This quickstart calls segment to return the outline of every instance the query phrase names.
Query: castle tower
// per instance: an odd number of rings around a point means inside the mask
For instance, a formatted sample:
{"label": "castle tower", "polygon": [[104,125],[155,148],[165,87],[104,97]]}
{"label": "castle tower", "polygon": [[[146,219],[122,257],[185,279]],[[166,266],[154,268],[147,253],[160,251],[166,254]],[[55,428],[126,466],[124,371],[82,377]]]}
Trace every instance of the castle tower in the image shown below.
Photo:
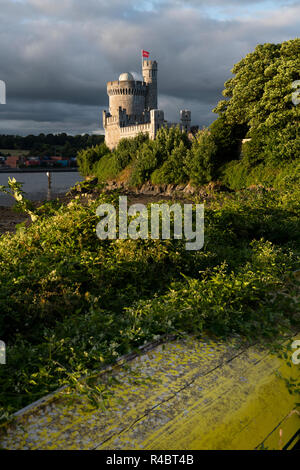
{"label": "castle tower", "polygon": [[113,81],[107,83],[107,91],[109,98],[109,111],[112,116],[119,116],[119,107],[126,110],[126,114],[129,116],[135,116],[136,119],[143,114],[145,107],[145,99],[147,92],[147,87],[142,81],[135,81],[134,77],[129,73],[122,73],[119,78],[119,80]]}
{"label": "castle tower", "polygon": [[157,62],[150,60],[143,60],[143,64],[142,68],[143,78],[144,82],[147,84],[148,92],[146,98],[146,102],[145,107],[149,110],[153,109],[157,109]]}
{"label": "castle tower", "polygon": [[188,132],[190,131],[191,123],[191,111],[189,110],[181,110],[180,113],[180,118],[182,130],[186,131],[184,132]]}
{"label": "castle tower", "polygon": [[[105,131],[105,143],[110,149],[114,149],[122,138],[133,138],[141,133],[148,134],[150,139],[155,139],[157,133],[161,127],[166,126],[171,127],[176,124],[168,123],[164,118],[164,111],[157,109],[157,61],[148,60],[143,60],[142,69],[143,81],[135,80],[134,76],[130,73],[122,73],[117,80],[107,82],[107,91],[109,98],[109,111],[104,110],[102,114],[103,120],[103,127]],[[191,112],[188,110],[180,110],[180,128],[184,131],[189,132],[191,124]]]}

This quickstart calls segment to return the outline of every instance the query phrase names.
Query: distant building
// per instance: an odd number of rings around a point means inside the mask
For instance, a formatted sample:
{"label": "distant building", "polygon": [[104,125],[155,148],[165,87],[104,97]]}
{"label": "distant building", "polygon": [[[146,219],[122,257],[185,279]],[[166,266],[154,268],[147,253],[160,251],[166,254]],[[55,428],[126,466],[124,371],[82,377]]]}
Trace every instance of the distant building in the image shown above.
{"label": "distant building", "polygon": [[8,167],[12,168],[16,168],[18,167],[19,157],[20,156],[7,156],[6,158],[5,165]]}
{"label": "distant building", "polygon": [[[103,111],[103,127],[105,131],[105,141],[107,146],[111,149],[117,146],[120,139],[134,137],[141,133],[147,133],[151,139],[154,139],[159,129],[163,126],[172,126],[177,124],[171,124],[164,120],[164,111],[157,109],[157,62],[150,60],[143,60],[142,72],[143,76],[143,81],[136,81],[131,73],[122,73],[118,80],[107,82],[107,91],[109,98],[109,111]],[[191,124],[191,111],[187,110],[180,110],[180,126],[183,131],[189,132]]]}

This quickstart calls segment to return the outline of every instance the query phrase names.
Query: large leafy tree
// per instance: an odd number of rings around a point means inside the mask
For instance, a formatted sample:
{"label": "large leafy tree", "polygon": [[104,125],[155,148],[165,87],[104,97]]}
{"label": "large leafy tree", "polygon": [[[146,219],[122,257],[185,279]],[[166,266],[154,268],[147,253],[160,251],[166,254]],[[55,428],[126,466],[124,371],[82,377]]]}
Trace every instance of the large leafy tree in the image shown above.
{"label": "large leafy tree", "polygon": [[246,144],[245,153],[249,158],[256,161],[265,159],[271,161],[292,160],[300,154],[299,139],[299,107],[292,103],[293,83],[299,79],[300,63],[300,39],[296,38],[280,44],[268,44],[258,45],[253,52],[249,54],[232,68],[233,77],[226,82],[223,94],[227,99],[220,101],[214,111],[224,117],[229,124],[248,126],[248,135],[254,141]]}

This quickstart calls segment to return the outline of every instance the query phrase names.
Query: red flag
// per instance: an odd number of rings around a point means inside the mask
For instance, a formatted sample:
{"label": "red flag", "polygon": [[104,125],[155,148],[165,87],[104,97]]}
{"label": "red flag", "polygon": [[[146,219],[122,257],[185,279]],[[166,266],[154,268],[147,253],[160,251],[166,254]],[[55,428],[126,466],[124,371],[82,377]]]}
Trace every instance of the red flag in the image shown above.
{"label": "red flag", "polygon": [[147,58],[149,58],[149,54],[150,54],[148,51],[142,50],[142,57]]}

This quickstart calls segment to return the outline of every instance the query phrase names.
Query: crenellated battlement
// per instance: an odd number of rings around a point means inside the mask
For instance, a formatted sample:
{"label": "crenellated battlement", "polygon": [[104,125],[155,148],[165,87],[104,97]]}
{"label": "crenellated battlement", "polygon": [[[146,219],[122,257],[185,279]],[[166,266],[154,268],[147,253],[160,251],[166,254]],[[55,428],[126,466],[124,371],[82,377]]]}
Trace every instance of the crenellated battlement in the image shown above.
{"label": "crenellated battlement", "polygon": [[147,68],[149,67],[158,69],[157,68],[157,61],[153,60],[145,59],[143,59],[143,68]]}
{"label": "crenellated battlement", "polygon": [[108,96],[125,95],[133,95],[146,96],[147,92],[147,87],[146,85],[142,87],[136,86],[119,86],[107,88],[107,90]]}
{"label": "crenellated battlement", "polygon": [[148,124],[141,124],[128,126],[120,128],[121,135],[122,134],[130,134],[134,133],[137,134],[141,132],[150,131],[151,127],[151,123],[146,123]]}

